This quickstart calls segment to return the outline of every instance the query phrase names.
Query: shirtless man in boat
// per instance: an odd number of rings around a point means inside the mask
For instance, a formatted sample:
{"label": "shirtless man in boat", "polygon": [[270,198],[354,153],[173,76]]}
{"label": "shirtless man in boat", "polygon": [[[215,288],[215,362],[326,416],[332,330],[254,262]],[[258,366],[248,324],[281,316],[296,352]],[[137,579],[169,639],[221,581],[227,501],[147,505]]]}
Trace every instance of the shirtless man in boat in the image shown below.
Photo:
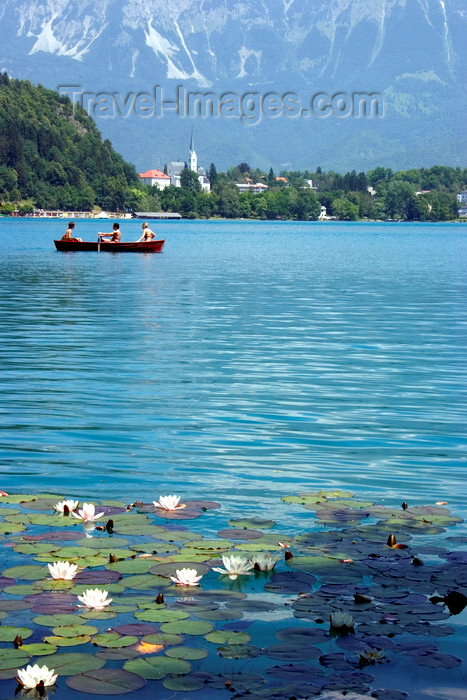
{"label": "shirtless man in boat", "polygon": [[140,242],[144,240],[144,242],[149,242],[156,237],[154,233],[149,227],[147,222],[144,222],[142,225],[143,232],[139,239],[135,242]]}
{"label": "shirtless man in boat", "polygon": [[69,222],[68,227],[64,235],[63,235],[61,240],[66,241],[76,241],[80,242],[83,240],[80,238],[75,237],[73,231],[75,226],[75,222]]}
{"label": "shirtless man in boat", "polygon": [[110,241],[104,241],[102,242],[118,243],[120,242],[121,236],[120,227],[118,223],[113,223],[113,231],[109,233],[105,233],[99,232],[98,234],[100,242],[104,238],[110,237]]}

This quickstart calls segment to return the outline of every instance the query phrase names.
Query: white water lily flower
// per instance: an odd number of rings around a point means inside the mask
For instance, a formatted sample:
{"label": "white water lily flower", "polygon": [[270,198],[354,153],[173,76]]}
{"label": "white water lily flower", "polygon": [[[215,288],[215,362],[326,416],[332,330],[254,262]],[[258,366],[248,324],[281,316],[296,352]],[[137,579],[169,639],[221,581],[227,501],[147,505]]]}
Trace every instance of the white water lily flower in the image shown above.
{"label": "white water lily flower", "polygon": [[52,564],[49,563],[48,566],[49,571],[53,579],[73,580],[78,568],[76,564],[71,563],[67,561],[63,561],[59,562],[55,562]]}
{"label": "white water lily flower", "polygon": [[35,688],[42,680],[45,687],[54,685],[58,674],[54,674],[54,669],[50,669],[45,665],[41,667],[37,663],[33,666],[29,665],[24,669],[17,669],[17,682],[25,688],[30,689]]}
{"label": "white water lily flower", "polygon": [[222,561],[225,569],[217,568],[217,567],[212,570],[222,574],[227,574],[231,580],[235,580],[240,575],[249,575],[251,574],[250,570],[253,566],[249,560],[241,556],[233,555],[227,556],[222,556]]}
{"label": "white water lily flower", "polygon": [[361,665],[372,665],[376,663],[381,663],[385,659],[386,655],[384,650],[372,649],[366,649],[359,652],[360,660]]}
{"label": "white water lily flower", "polygon": [[259,554],[252,557],[250,561],[254,568],[258,569],[262,571],[271,571],[275,566],[279,558],[274,557],[267,553],[265,554]]}
{"label": "white water lily flower", "polygon": [[54,506],[54,510],[62,514],[64,514],[65,507],[67,507],[70,513],[74,511],[78,508],[79,503],[78,501],[70,500],[64,500],[60,502],[59,502]]}
{"label": "white water lily flower", "polygon": [[153,501],[153,505],[157,508],[161,508],[165,510],[171,511],[184,508],[187,506],[184,504],[179,504],[180,497],[175,495],[169,495],[167,496],[160,496],[159,501]]}
{"label": "white water lily flower", "polygon": [[171,580],[177,585],[192,586],[198,585],[202,577],[197,575],[197,570],[189,568],[184,568],[180,570],[176,570],[176,577],[170,576]]}
{"label": "white water lily flower", "polygon": [[108,599],[108,592],[95,588],[97,589],[88,589],[84,592],[82,596],[78,596],[78,599],[83,605],[85,607],[97,610],[102,610],[112,602],[112,599]]}
{"label": "white water lily flower", "polygon": [[330,614],[330,624],[331,628],[337,629],[342,628],[353,629],[355,623],[354,619],[350,614],[339,611]]}
{"label": "white water lily flower", "polygon": [[83,507],[77,513],[73,511],[73,516],[84,521],[84,522],[88,522],[96,520],[105,514],[102,512],[96,514],[94,504],[88,503],[83,503]]}

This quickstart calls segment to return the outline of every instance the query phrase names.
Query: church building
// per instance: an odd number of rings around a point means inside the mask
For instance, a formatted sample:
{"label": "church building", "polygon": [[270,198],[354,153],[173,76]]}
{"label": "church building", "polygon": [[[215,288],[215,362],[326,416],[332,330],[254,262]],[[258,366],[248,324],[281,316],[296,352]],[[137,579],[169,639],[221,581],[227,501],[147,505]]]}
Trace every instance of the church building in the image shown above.
{"label": "church building", "polygon": [[203,191],[210,191],[210,185],[205,168],[198,166],[197,155],[195,150],[193,130],[192,128],[190,142],[188,162],[175,161],[171,161],[168,165],[167,171],[170,178],[170,184],[176,186],[180,186],[180,175],[182,170],[187,167],[198,175],[198,179],[201,185]]}

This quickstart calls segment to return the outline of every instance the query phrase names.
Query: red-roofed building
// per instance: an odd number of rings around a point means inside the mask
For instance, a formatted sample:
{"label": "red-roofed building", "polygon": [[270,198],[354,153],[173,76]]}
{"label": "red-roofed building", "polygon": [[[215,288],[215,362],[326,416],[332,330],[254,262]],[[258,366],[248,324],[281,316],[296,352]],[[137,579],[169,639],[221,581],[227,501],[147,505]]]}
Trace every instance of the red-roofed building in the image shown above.
{"label": "red-roofed building", "polygon": [[169,185],[170,185],[170,177],[158,169],[151,169],[146,172],[138,175],[142,184],[152,186],[157,185],[159,189],[163,189]]}

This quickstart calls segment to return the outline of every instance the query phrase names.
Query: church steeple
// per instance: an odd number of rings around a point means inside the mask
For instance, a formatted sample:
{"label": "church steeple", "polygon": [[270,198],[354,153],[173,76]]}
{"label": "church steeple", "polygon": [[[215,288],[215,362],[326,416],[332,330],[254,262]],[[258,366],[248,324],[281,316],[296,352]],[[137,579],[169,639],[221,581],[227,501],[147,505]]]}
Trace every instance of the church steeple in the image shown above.
{"label": "church steeple", "polygon": [[197,157],[195,149],[194,142],[193,128],[192,127],[191,134],[189,153],[189,168],[195,172],[197,172]]}

